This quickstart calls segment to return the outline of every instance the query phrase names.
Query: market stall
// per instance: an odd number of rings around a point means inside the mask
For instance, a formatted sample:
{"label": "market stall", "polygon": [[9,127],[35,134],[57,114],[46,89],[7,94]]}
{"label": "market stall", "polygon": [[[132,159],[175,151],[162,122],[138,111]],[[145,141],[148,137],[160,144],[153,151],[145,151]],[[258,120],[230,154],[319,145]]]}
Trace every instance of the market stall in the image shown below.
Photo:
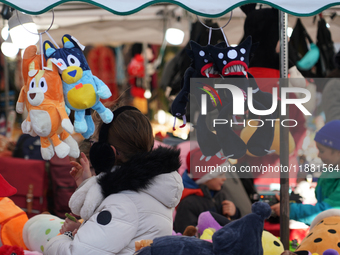
{"label": "market stall", "polygon": [[[70,16],[77,16],[76,14],[83,3],[91,4],[107,12],[104,18],[101,15],[101,10],[97,10],[98,14],[93,15],[101,17],[92,21],[98,23],[89,30],[85,29],[92,23],[91,19],[79,17],[79,24],[74,24],[67,29],[71,35],[73,31],[80,31],[78,39],[83,43],[88,44],[94,44],[111,41],[106,35],[111,35],[118,34],[122,36],[117,41],[128,41],[134,32],[134,38],[149,38],[143,43],[163,43],[164,37],[164,15],[154,15],[151,24],[149,19],[151,14],[159,13],[165,10],[169,11],[173,13],[177,11],[176,6],[179,6],[190,13],[194,14],[207,18],[230,17],[229,13],[234,10],[237,14],[236,8],[242,5],[249,3],[248,1],[220,1],[216,0],[210,1],[166,1],[108,1],[79,1],[79,7],[76,2],[72,4],[74,13]],[[331,7],[339,4],[339,2],[333,1],[317,1],[299,2],[291,0],[292,1],[256,1],[259,3],[265,4],[280,10],[280,55],[281,59],[280,66],[281,78],[288,78],[288,42],[287,38],[288,14],[296,16],[306,17],[315,15]],[[69,1],[41,1],[37,0],[27,1],[22,1],[14,0],[12,1],[5,1],[7,5],[25,13],[32,15],[38,20],[40,15],[47,20],[50,18],[50,11],[54,8],[60,8]],[[281,182],[282,211],[281,230],[281,240],[286,247],[288,247],[288,225],[289,215],[287,211],[289,199],[288,194],[289,183],[287,175],[282,175]],[[288,166],[289,162],[288,142],[288,129],[281,128],[281,152],[280,157],[282,165]],[[117,16],[116,21],[121,19],[126,29],[131,31],[124,36],[124,30],[114,29],[108,30],[104,30],[111,26],[110,16]],[[137,27],[135,21],[123,18],[130,15],[136,17],[135,14],[145,15],[145,23],[139,23]],[[61,38],[63,31],[57,29],[49,31],[53,38]],[[226,35],[230,41],[238,41],[240,36],[233,38],[231,37],[237,33],[230,32]],[[142,28],[150,28],[155,31],[148,37],[146,30]],[[93,31],[99,32],[95,37],[89,37]],[[189,38],[186,32],[184,42],[187,42]],[[186,23],[185,30],[189,30],[190,24]],[[286,87],[289,85],[282,82],[280,87]],[[231,20],[237,24],[239,20]],[[337,14],[337,9],[333,11]],[[73,21],[68,20],[69,24]],[[245,17],[240,14],[239,17]]]}

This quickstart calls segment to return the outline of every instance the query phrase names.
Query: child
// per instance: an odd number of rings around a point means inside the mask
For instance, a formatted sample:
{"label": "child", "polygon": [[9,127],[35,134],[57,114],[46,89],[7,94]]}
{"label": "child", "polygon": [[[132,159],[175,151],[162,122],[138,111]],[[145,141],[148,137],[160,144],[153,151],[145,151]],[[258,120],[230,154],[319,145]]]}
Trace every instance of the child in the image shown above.
{"label": "child", "polygon": [[[318,156],[323,162],[324,168],[316,168],[316,171],[320,170],[322,173],[318,180],[315,192],[317,202],[315,205],[295,203],[290,203],[290,219],[300,221],[310,225],[314,218],[322,211],[332,208],[340,208],[340,128],[340,120],[333,120],[321,128],[316,134],[314,140],[316,141],[316,145],[319,151]],[[278,203],[271,207],[277,215],[280,215],[280,204]]]}
{"label": "child", "polygon": [[[114,117],[111,123],[99,125],[99,141],[93,144],[90,151],[90,160],[97,175],[89,178],[89,163],[84,154],[80,161],[82,165],[82,169],[73,168],[71,174],[78,177],[82,182],[70,199],[69,204],[72,212],[84,219],[84,223],[77,229],[69,229],[63,234],[53,238],[49,241],[44,251],[45,255],[55,254],[76,255],[111,254],[132,255],[135,250],[135,241],[143,239],[149,239],[172,234],[172,210],[179,202],[183,188],[181,177],[177,171],[180,165],[179,156],[179,151],[172,148],[159,147],[153,150],[154,139],[151,125],[147,117],[134,107],[124,106],[113,110]],[[77,175],[78,170],[82,171],[81,175]]]}
{"label": "child", "polygon": [[[200,173],[196,172],[191,174],[190,178],[186,170],[182,176],[184,187],[184,189],[180,204],[178,206],[174,223],[174,231],[177,232],[183,233],[187,226],[196,226],[197,224],[199,215],[205,211],[211,211],[219,214],[225,216],[226,219],[238,219],[241,215],[239,210],[232,201],[228,200],[228,193],[222,187],[226,180],[225,173],[216,171],[209,173]],[[226,164],[225,160],[221,159],[216,156],[211,157],[210,161],[200,160],[202,153],[200,149],[196,148],[189,153],[187,157],[187,165],[189,170],[190,166],[214,166],[224,164]]]}

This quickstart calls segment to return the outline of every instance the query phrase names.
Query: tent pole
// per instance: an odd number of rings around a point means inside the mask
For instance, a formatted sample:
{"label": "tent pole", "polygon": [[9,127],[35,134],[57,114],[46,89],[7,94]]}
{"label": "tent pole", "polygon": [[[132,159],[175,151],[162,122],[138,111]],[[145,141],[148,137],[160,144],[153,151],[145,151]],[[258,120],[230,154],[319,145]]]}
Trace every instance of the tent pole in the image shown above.
{"label": "tent pole", "polygon": [[[280,176],[280,235],[280,239],[283,244],[285,250],[289,250],[289,172],[280,171]],[[287,29],[288,17],[287,13],[280,11],[279,12],[280,49],[280,99],[281,97],[281,88],[288,87],[288,46]],[[280,159],[281,169],[289,169],[289,150],[288,137],[289,131],[288,127],[283,127],[280,124]],[[285,119],[289,117],[288,107],[286,106],[287,110],[285,115],[280,114],[280,122]]]}

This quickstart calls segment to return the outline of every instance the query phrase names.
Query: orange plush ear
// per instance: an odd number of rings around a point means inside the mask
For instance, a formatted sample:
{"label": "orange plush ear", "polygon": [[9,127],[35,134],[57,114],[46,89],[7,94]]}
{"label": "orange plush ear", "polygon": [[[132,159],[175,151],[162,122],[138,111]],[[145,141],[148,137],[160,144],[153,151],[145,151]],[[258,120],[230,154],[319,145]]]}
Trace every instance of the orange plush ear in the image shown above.
{"label": "orange plush ear", "polygon": [[28,75],[30,63],[33,61],[35,62],[36,69],[40,69],[41,63],[41,56],[36,54],[37,52],[37,47],[34,45],[32,45],[26,48],[23,56],[22,67],[22,73],[24,81],[24,84],[26,84],[28,79]]}

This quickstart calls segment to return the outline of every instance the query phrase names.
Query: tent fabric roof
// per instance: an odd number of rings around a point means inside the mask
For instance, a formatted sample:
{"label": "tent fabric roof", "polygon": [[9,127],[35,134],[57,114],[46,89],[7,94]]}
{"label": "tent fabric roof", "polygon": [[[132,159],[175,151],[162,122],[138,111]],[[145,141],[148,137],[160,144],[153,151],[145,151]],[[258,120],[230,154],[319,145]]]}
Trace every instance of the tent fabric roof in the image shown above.
{"label": "tent fabric roof", "polygon": [[[126,1],[116,0],[97,0],[93,1],[89,0],[81,0],[80,2],[88,3],[99,7],[118,15],[129,15],[137,12],[151,5],[168,3],[178,5],[191,12],[198,15],[208,17],[219,17],[241,5],[254,2],[266,4],[279,9],[290,14],[297,16],[310,16],[316,14],[329,7],[340,4],[340,2],[335,0],[302,0],[298,1],[294,0],[269,0],[265,1],[261,0],[223,0],[225,1],[217,0],[182,0],[178,1],[168,0],[130,0]],[[61,4],[71,2],[68,0],[8,0],[0,0],[2,2],[9,5],[14,8],[29,14],[41,14]]]}

